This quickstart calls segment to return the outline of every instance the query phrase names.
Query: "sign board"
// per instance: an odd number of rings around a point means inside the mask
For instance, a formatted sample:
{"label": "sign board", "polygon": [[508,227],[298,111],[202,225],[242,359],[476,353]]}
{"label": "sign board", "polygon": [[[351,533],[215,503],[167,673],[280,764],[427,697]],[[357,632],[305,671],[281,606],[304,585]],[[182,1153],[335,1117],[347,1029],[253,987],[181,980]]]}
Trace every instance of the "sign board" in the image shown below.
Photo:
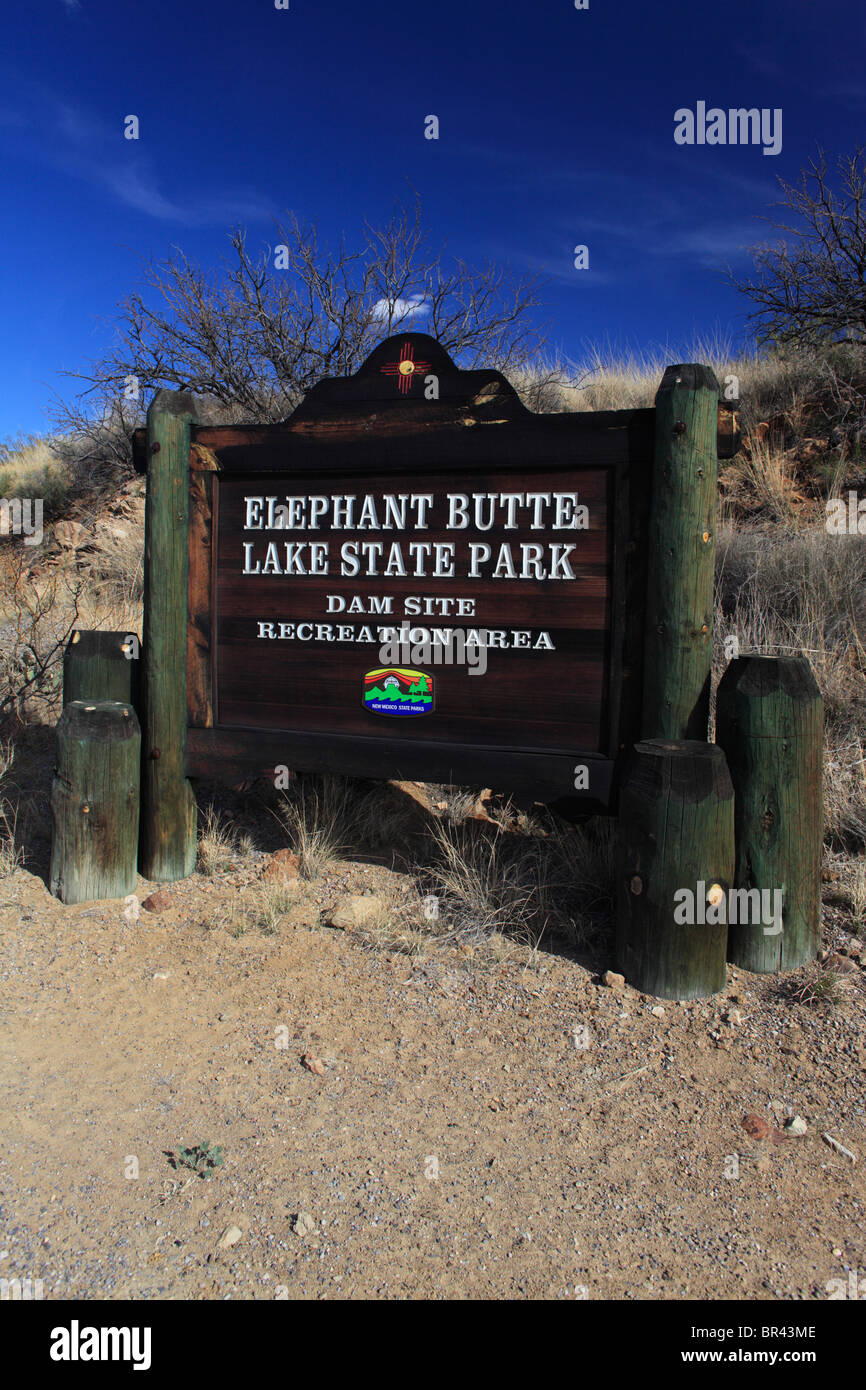
{"label": "sign board", "polygon": [[566,812],[610,807],[618,756],[639,737],[647,526],[653,450],[653,410],[534,415],[497,371],[459,371],[435,339],[411,332],[381,343],[353,377],[320,381],[286,423],[264,427],[193,427],[190,468],[186,774],[238,778],[290,769],[492,786],[554,803]]}

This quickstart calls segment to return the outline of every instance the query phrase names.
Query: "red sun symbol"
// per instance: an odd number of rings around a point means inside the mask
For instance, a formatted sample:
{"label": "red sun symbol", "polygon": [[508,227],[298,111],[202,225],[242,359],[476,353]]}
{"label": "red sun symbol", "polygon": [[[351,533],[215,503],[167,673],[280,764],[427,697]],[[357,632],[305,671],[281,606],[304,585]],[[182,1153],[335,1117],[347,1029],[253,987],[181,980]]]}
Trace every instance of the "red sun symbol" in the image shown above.
{"label": "red sun symbol", "polygon": [[399,361],[386,363],[381,369],[382,373],[391,376],[397,376],[399,389],[402,394],[408,394],[416,375],[422,375],[428,371],[430,364],[426,362],[414,362],[414,346],[407,340],[403,345]]}

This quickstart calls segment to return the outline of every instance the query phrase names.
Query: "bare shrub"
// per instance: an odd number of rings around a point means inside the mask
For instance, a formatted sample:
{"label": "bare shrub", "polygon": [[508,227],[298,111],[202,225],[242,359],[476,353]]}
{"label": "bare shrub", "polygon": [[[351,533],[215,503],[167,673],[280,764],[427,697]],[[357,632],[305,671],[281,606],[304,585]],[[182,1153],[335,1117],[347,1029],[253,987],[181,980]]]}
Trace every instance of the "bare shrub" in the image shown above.
{"label": "bare shrub", "polygon": [[857,345],[866,344],[866,306],[863,295],[863,267],[866,262],[866,146],[858,146],[851,156],[838,158],[838,188],[834,187],[822,149],[801,172],[799,185],[792,185],[780,176],[778,180],[783,197],[777,202],[785,221],[765,220],[784,235],[774,243],[755,246],[751,252],[757,273],[755,279],[739,281],[731,277],[735,287],[759,307],[749,316],[763,341],[819,345],[842,338]]}
{"label": "bare shrub", "polygon": [[13,718],[21,722],[31,715],[57,717],[62,699],[62,666],[65,649],[72,631],[77,624],[84,582],[81,576],[59,569],[39,574],[37,561],[23,545],[15,543],[0,549],[0,719]]}
{"label": "bare shrub", "polygon": [[[106,440],[127,460],[131,419],[141,419],[123,399],[131,378],[142,395],[163,387],[185,389],[217,400],[235,420],[265,423],[283,420],[321,377],[351,375],[381,338],[416,327],[432,334],[464,367],[518,368],[537,357],[545,336],[533,319],[540,301],[538,278],[521,276],[489,262],[476,267],[429,248],[417,199],[413,208],[397,206],[389,219],[377,228],[365,222],[355,247],[327,248],[315,227],[290,214],[287,223],[275,223],[273,245],[254,254],[241,227],[229,234],[232,258],[215,271],[204,269],[175,247],[164,261],[151,260],[143,266],[143,284],[122,302],[114,346],[86,372],[67,374],[86,384],[76,403],[57,407],[58,424],[103,457]],[[274,265],[277,247],[286,265]]]}

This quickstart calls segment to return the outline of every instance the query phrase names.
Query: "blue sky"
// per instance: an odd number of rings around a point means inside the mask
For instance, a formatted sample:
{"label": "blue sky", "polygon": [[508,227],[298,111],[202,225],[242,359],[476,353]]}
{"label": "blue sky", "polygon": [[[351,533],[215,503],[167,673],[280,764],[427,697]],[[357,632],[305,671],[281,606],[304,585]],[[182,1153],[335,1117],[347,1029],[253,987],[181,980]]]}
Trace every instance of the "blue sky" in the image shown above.
{"label": "blue sky", "polygon": [[[2,363],[0,437],[46,429],[51,391],[72,392],[60,371],[81,369],[109,341],[116,305],[140,278],[140,256],[163,255],[173,243],[208,266],[225,254],[229,227],[243,223],[253,246],[269,244],[273,217],[292,209],[332,240],[387,217],[395,201],[418,189],[432,239],[470,261],[489,257],[550,275],[543,317],[551,321],[551,344],[578,361],[593,344],[638,351],[668,346],[673,361],[697,334],[743,339],[748,303],[725,284],[722,267],[748,268],[744,248],[769,233],[760,219],[777,193],[777,175],[793,180],[820,143],[834,159],[866,136],[866,82],[862,77],[866,14],[861,0],[738,0],[701,6],[677,0],[593,0],[580,12],[571,0],[486,3],[291,0],[288,11],[261,0],[32,0],[4,12],[0,76]],[[706,106],[782,108],[782,152],[765,156],[760,145],[686,146],[674,142],[674,111]],[[130,113],[140,117],[140,140],[124,140],[123,121]],[[589,246],[589,270],[574,270],[573,246]],[[439,116],[440,139],[424,140],[424,117]]]}

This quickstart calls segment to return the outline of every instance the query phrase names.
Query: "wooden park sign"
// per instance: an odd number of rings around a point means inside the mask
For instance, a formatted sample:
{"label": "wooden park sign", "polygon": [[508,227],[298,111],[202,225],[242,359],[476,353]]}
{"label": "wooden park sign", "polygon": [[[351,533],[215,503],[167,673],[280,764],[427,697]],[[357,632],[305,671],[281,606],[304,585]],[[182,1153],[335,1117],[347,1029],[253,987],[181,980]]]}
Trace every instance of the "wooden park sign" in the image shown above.
{"label": "wooden park sign", "polygon": [[[751,655],[733,660],[717,692],[718,744],[708,743],[718,459],[737,452],[736,418],[710,369],[696,364],[667,367],[652,409],[534,415],[498,371],[460,371],[433,338],[405,333],[379,345],[353,377],[320,381],[286,423],[264,427],[204,426],[188,393],[159,392],[135,441],[136,464],[147,473],[144,622],[137,683],[128,659],[139,651],[133,634],[75,633],[64,669],[66,704],[59,726],[51,882],[64,901],[133,893],[136,877],[169,882],[193,872],[196,852],[196,776],[243,782],[292,770],[490,786],[552,804],[561,812],[618,812],[616,963],[632,985],[665,998],[703,997],[724,984],[726,958],[750,970],[792,969],[814,957],[820,937],[821,699],[805,658]],[[135,810],[141,808],[137,861]]]}
{"label": "wooden park sign", "polygon": [[[719,386],[707,368],[669,368],[656,409],[556,414],[531,413],[499,371],[460,371],[434,338],[409,332],[380,343],[354,376],[321,380],[284,424],[207,427],[196,422],[193,396],[160,391],[135,442],[137,467],[148,472],[142,801],[160,810],[141,819],[145,874],[172,877],[192,866],[194,821],[188,777],[251,778],[280,768],[464,784],[479,782],[555,804],[566,813],[613,806],[620,758],[643,735],[695,736],[688,719],[702,718],[712,596],[711,585],[683,582],[679,573],[714,533]],[[690,500],[676,502],[687,559],[676,555],[654,584],[650,554],[660,429],[690,464]],[[676,689],[680,707],[654,728],[644,717],[648,678]],[[670,623],[670,653],[663,638],[672,595],[691,607],[691,637],[681,641],[682,614]],[[658,657],[644,661],[647,624],[659,628]],[[684,645],[697,652],[692,680],[682,666]]]}

